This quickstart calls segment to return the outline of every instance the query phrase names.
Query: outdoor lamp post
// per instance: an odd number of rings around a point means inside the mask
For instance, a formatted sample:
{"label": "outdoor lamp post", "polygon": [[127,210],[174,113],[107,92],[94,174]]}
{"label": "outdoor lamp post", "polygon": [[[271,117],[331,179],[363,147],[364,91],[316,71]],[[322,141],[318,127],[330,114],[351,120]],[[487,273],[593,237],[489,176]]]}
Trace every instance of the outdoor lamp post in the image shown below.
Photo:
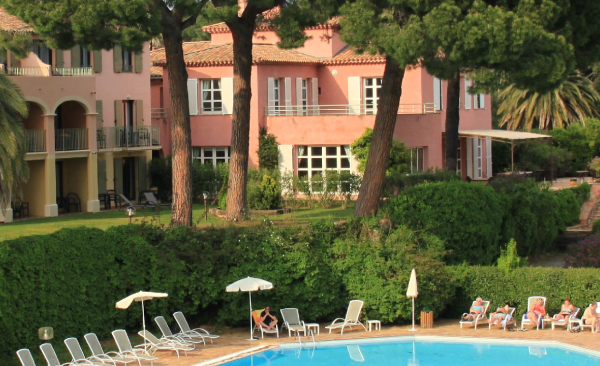
{"label": "outdoor lamp post", "polygon": [[126,209],[127,216],[129,217],[129,224],[133,223],[132,222],[132,218],[135,216],[136,212],[136,209],[133,207],[131,206]]}
{"label": "outdoor lamp post", "polygon": [[204,214],[205,216],[205,220],[208,220],[208,213],[207,204],[207,200],[209,196],[209,192],[208,191],[204,191],[203,194],[205,208],[205,212]]}
{"label": "outdoor lamp post", "polygon": [[51,327],[42,327],[38,329],[38,337],[40,340],[47,341],[53,339],[54,334],[53,332],[53,328]]}

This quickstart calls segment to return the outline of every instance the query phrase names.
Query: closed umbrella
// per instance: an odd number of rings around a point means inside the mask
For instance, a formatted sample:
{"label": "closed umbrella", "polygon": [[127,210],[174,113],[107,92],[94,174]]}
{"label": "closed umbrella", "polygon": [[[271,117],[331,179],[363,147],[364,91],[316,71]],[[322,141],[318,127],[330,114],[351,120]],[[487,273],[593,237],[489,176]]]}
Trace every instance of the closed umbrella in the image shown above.
{"label": "closed umbrella", "polygon": [[[144,301],[148,301],[154,298],[164,298],[169,295],[166,293],[149,292],[141,291],[130,295],[116,303],[116,308],[121,309],[126,309],[134,302],[141,302],[142,307],[142,311],[143,329],[145,332],[145,318]],[[145,338],[144,341],[145,344]]]}
{"label": "closed umbrella", "polygon": [[227,286],[226,289],[227,292],[248,292],[249,296],[250,310],[250,340],[254,340],[253,335],[252,328],[252,310],[251,293],[255,291],[265,290],[269,290],[273,288],[273,284],[265,280],[260,279],[251,277],[246,277],[248,278],[241,279]]}
{"label": "closed umbrella", "polygon": [[415,326],[415,307],[414,303],[415,299],[418,295],[417,284],[416,272],[414,268],[413,267],[411,274],[408,287],[407,290],[406,295],[408,298],[412,298],[412,327],[411,331],[416,331]]}

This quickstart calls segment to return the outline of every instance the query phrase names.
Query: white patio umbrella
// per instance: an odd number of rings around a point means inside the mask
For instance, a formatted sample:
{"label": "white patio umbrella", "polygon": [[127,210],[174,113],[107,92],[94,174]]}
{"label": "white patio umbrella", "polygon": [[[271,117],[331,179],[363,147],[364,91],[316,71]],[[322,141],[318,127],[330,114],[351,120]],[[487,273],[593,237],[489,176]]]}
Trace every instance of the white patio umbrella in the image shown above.
{"label": "white patio umbrella", "polygon": [[[144,332],[146,330],[145,325],[145,318],[144,301],[148,301],[154,298],[164,298],[168,296],[168,293],[147,292],[141,291],[130,295],[116,303],[116,309],[127,309],[134,301],[141,302],[142,308],[142,312],[143,328]],[[145,344],[145,338],[144,341]]]}
{"label": "white patio umbrella", "polygon": [[412,298],[412,329],[409,330],[411,331],[416,331],[415,326],[415,307],[414,303],[415,299],[418,295],[417,284],[416,272],[414,268],[413,268],[411,272],[409,283],[407,290],[406,295],[408,298]]}
{"label": "white patio umbrella", "polygon": [[241,279],[227,286],[226,289],[227,292],[248,292],[249,296],[250,310],[250,340],[254,340],[253,335],[252,328],[252,310],[251,293],[256,291],[265,290],[269,290],[273,288],[273,284],[265,280],[260,279],[251,277],[246,277],[248,278]]}

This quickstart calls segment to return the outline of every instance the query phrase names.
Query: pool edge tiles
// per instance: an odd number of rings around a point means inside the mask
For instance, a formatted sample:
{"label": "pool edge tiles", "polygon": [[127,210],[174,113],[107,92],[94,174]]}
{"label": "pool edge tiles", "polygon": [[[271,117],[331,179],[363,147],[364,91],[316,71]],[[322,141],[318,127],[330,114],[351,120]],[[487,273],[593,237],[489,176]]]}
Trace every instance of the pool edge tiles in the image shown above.
{"label": "pool edge tiles", "polygon": [[235,352],[219,357],[211,359],[194,364],[189,366],[205,366],[220,365],[246,357],[270,350],[275,349],[280,347],[273,345],[264,345],[250,348]]}

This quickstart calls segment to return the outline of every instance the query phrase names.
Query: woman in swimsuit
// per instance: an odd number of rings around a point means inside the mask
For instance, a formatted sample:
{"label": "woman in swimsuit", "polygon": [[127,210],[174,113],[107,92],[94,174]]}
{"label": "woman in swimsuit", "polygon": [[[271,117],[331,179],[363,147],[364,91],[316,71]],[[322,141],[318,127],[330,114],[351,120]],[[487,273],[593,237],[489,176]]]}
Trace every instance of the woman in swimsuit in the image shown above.
{"label": "woman in swimsuit", "polygon": [[593,301],[585,311],[581,319],[582,325],[591,325],[592,330],[593,334],[597,332],[596,326],[598,322],[598,315],[596,312],[597,307],[597,303]]}
{"label": "woman in swimsuit", "polygon": [[527,314],[527,318],[533,323],[537,325],[540,318],[544,316],[546,314],[546,310],[544,305],[543,304],[543,300],[542,298],[538,298],[531,311]]}
{"label": "woman in swimsuit", "polygon": [[565,319],[569,318],[574,311],[575,311],[575,307],[572,304],[569,298],[565,298],[563,305],[561,306],[561,310],[558,315],[557,313],[554,317],[555,320]]}
{"label": "woman in swimsuit", "polygon": [[500,307],[494,312],[490,314],[490,318],[489,323],[493,325],[496,325],[502,322],[510,310],[510,306],[507,303],[504,307]]}

